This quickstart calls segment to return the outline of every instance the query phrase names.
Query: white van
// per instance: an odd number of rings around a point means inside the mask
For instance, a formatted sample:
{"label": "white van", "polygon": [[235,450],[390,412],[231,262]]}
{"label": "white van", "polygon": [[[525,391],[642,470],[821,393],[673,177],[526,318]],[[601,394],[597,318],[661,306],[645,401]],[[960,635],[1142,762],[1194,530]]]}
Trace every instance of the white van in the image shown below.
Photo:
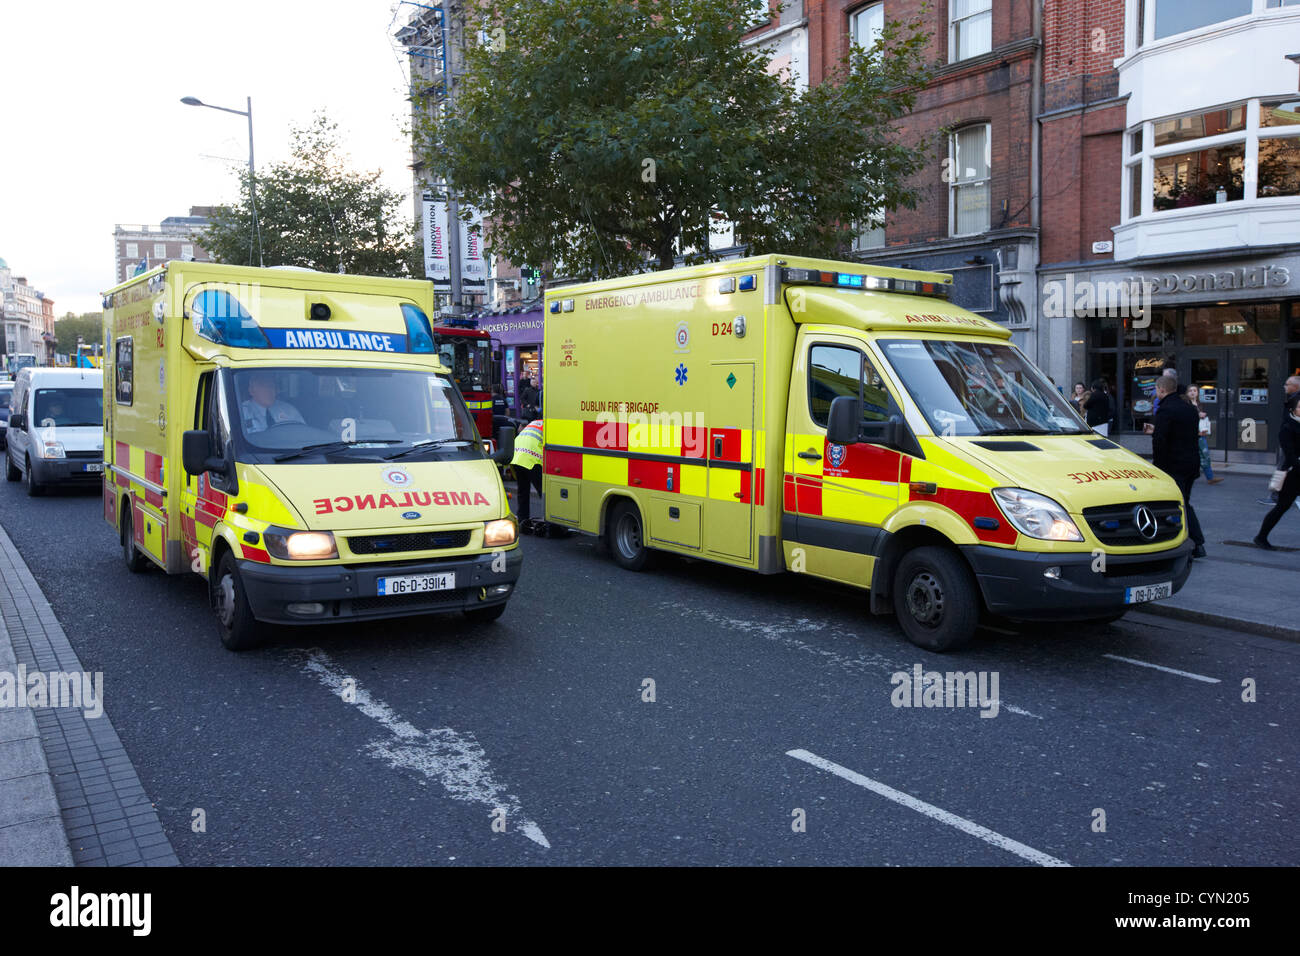
{"label": "white van", "polygon": [[103,382],[101,370],[92,368],[63,369],[28,367],[19,371],[11,398],[6,451],[6,477],[10,482],[25,479],[28,495],[38,496],[51,484],[100,484],[103,472]]}

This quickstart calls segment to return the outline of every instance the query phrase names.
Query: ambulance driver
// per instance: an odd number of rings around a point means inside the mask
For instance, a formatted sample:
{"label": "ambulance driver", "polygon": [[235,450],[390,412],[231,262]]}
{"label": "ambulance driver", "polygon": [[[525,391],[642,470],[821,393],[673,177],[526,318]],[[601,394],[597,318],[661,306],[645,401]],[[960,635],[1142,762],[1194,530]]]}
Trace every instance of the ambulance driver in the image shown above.
{"label": "ambulance driver", "polygon": [[241,402],[241,416],[245,434],[253,434],[274,426],[287,423],[306,423],[295,406],[278,399],[274,374],[255,370],[248,377],[248,398]]}

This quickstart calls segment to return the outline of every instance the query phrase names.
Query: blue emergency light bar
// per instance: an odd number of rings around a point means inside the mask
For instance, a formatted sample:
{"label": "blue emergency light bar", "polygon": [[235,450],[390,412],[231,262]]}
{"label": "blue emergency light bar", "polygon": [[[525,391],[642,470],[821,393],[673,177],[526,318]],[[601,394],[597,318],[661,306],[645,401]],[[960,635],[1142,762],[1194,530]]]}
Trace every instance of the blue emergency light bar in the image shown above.
{"label": "blue emergency light bar", "polygon": [[781,270],[782,282],[788,284],[812,285],[939,297],[946,299],[950,297],[952,289],[951,283],[936,282],[833,271],[826,271],[788,267]]}

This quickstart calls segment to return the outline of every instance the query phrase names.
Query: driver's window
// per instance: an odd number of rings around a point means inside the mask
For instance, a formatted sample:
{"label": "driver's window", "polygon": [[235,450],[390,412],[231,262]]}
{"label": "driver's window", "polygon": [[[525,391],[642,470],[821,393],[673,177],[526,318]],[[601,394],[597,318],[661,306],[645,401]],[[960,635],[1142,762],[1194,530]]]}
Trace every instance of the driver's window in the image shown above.
{"label": "driver's window", "polygon": [[863,404],[862,422],[867,423],[889,421],[898,414],[883,378],[869,358],[857,349],[838,345],[814,345],[809,352],[809,393],[810,413],[814,422],[823,428],[827,426],[830,404],[835,398],[846,396],[861,399]]}
{"label": "driver's window", "polygon": [[211,398],[208,415],[208,428],[214,439],[214,449],[218,455],[224,456],[231,438],[231,429],[229,419],[224,377],[218,374],[214,376],[213,385],[208,391]]}

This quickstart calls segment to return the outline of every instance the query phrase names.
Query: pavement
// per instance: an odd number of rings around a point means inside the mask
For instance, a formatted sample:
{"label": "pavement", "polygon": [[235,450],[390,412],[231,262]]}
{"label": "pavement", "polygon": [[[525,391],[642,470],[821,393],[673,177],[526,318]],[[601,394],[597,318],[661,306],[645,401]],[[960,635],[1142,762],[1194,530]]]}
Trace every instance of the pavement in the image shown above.
{"label": "pavement", "polygon": [[[1144,606],[1142,611],[1293,641],[1300,642],[1300,606],[1295,595],[1300,594],[1300,508],[1283,518],[1269,537],[1278,550],[1270,553],[1256,548],[1252,541],[1271,506],[1258,501],[1268,497],[1267,485],[1272,466],[1232,464],[1215,466],[1215,476],[1225,480],[1210,486],[1202,475],[1193,486],[1191,501],[1206,540],[1207,557],[1194,562],[1192,574],[1184,588],[1171,598]],[[1150,439],[1146,436],[1125,436],[1123,443],[1139,454],[1150,455]]]}
{"label": "pavement", "polygon": [[[7,683],[15,698],[9,703],[0,692],[0,866],[167,866],[179,863],[105,708],[103,677],[87,674],[43,593],[8,534],[0,528],[0,682]],[[34,697],[42,682],[46,688],[44,699]]]}

